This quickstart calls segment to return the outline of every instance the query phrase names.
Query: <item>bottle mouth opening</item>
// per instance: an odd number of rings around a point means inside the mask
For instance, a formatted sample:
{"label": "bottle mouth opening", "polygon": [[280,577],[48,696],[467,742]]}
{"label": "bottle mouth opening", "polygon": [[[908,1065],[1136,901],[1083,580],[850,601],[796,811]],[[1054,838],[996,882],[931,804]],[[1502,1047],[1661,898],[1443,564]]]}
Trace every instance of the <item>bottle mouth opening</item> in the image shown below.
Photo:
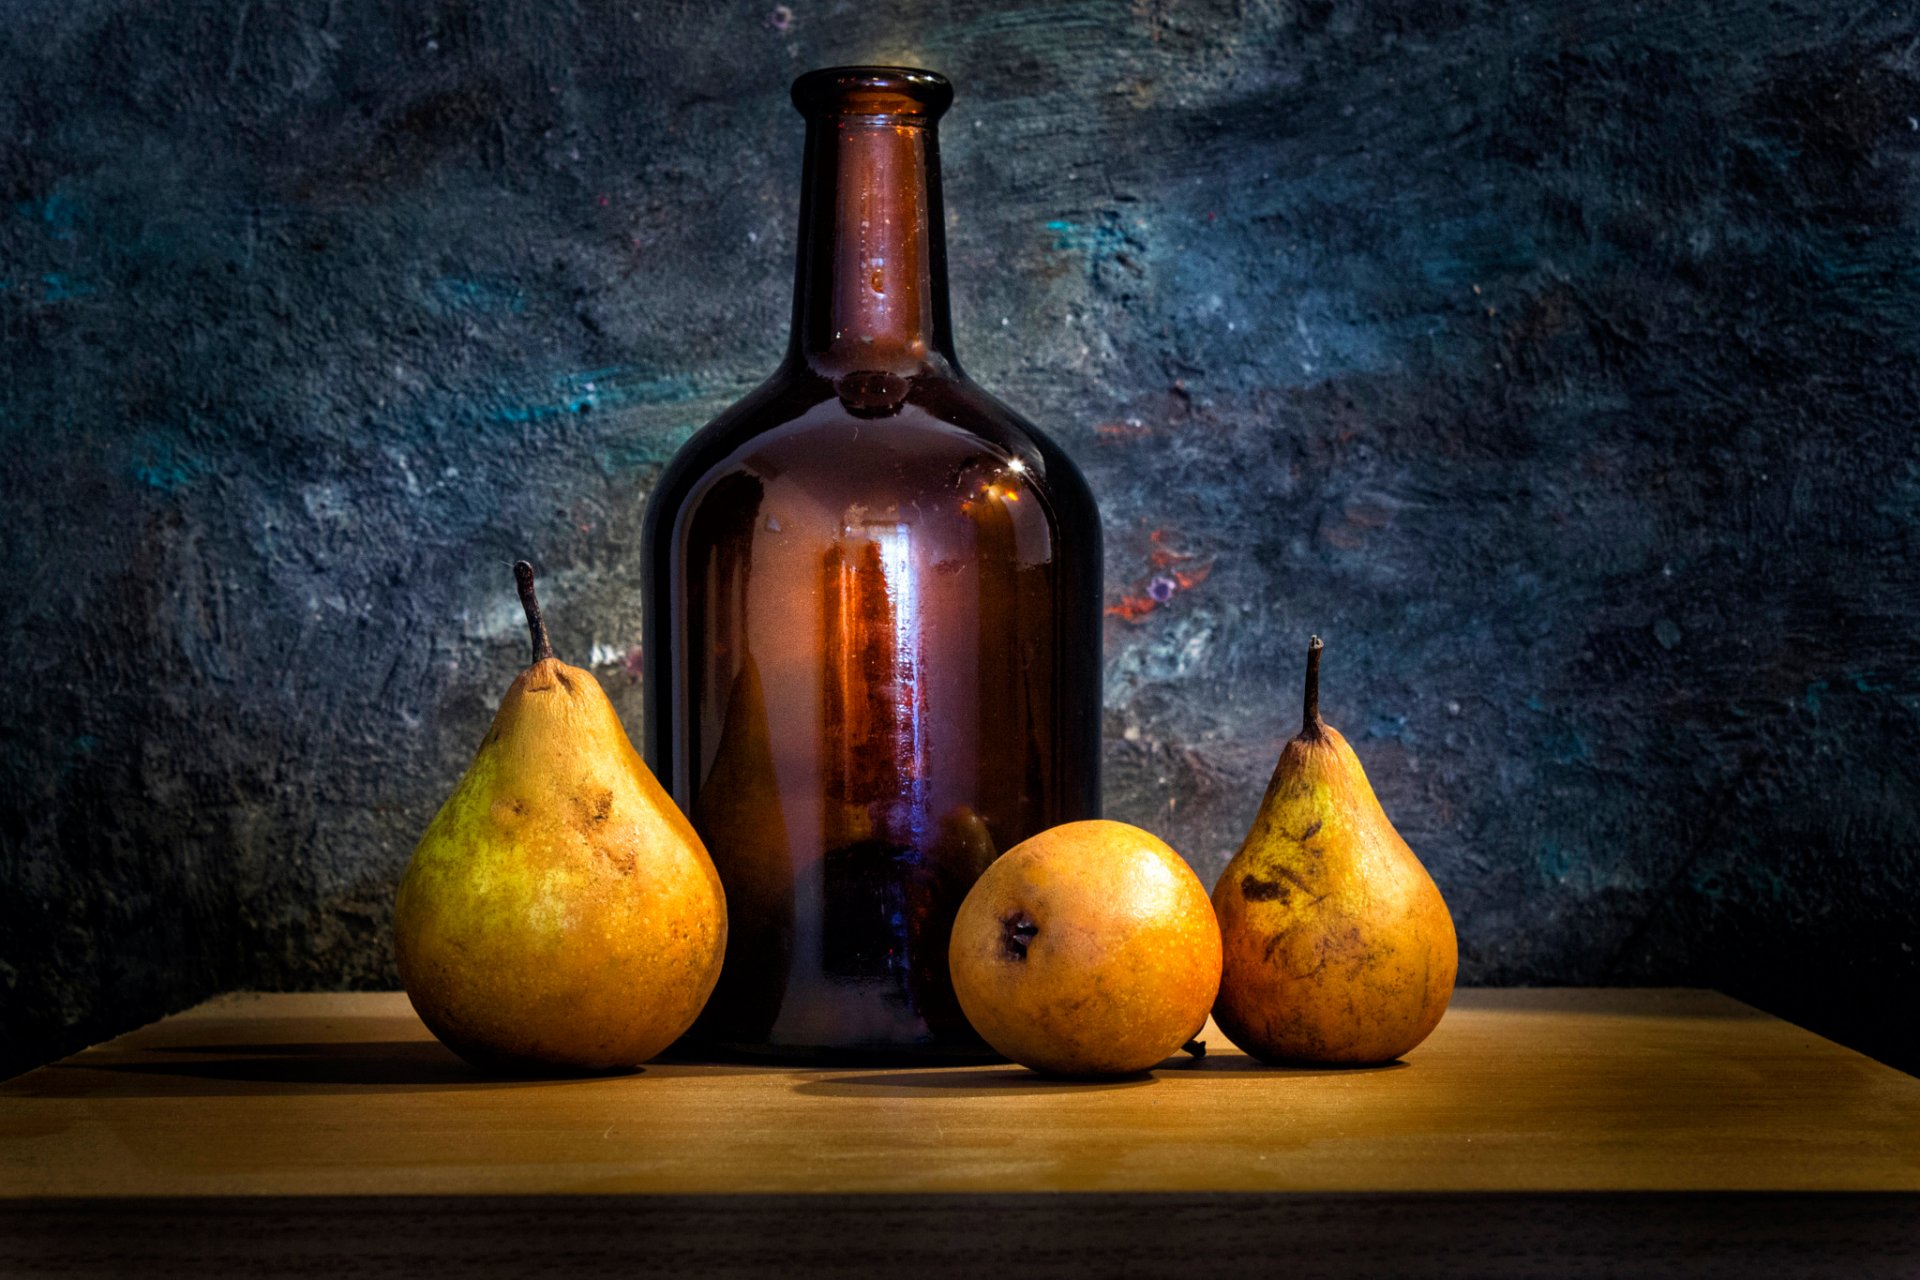
{"label": "bottle mouth opening", "polygon": [[868,116],[934,120],[946,111],[953,99],[952,85],[946,78],[934,72],[911,68],[872,66],[829,67],[805,73],[795,81],[790,94],[795,105],[806,117],[837,116]]}

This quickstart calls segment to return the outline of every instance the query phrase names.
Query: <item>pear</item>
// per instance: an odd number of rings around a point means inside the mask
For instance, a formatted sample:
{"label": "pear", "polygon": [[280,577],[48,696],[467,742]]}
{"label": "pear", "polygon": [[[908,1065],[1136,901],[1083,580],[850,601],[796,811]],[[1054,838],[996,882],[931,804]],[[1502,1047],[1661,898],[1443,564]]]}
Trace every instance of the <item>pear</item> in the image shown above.
{"label": "pear", "polygon": [[955,995],[973,1029],[997,1052],[1038,1072],[1065,1077],[1115,1076],[1143,1072],[1184,1047],[1197,1056],[1205,1050],[1196,1040],[1219,987],[1222,943],[1204,886],[1180,854],[1146,830],[1110,820],[1083,820],[1052,827],[1016,845],[987,866],[961,905],[952,927],[949,957]]}
{"label": "pear", "polygon": [[1268,1062],[1379,1063],[1403,1056],[1428,1036],[1447,1009],[1457,972],[1457,940],[1450,914],[1432,878],[1386,817],[1352,748],[1319,714],[1317,681],[1322,642],[1314,636],[1309,644],[1302,731],[1284,747],[1246,841],[1216,883],[1212,898],[1223,939],[1223,978],[1213,1013],[1223,1033],[1246,1053]]}
{"label": "pear", "polygon": [[404,986],[423,1022],[449,1047],[481,1068],[515,1073],[548,1070],[610,1071],[633,1067],[658,1053],[690,1027],[716,983],[726,942],[726,911],[719,877],[697,834],[634,750],[610,702],[592,674],[556,659],[537,605],[531,564],[513,566],[533,641],[532,663],[510,686],[470,766],[419,842],[398,891],[394,921],[397,960]]}

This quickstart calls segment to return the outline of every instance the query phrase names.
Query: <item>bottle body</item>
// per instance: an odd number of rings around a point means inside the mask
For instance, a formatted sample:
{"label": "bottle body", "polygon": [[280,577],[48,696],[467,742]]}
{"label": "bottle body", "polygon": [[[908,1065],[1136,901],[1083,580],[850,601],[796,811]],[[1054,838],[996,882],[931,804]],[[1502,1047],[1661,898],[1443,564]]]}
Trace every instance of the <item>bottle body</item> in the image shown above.
{"label": "bottle body", "polygon": [[707,843],[727,895],[730,941],[720,980],[693,1036],[737,1049],[806,1057],[984,1052],[957,1006],[946,967],[952,921],[971,884],[998,853],[1051,824],[1099,815],[1101,554],[1099,517],[1085,479],[1059,449],[963,375],[951,348],[935,123],[952,95],[940,76],[896,68],[835,68],[801,77],[792,95],[808,121],[791,348],[773,378],[695,435],[662,474],[646,513],[647,759]]}
{"label": "bottle body", "polygon": [[996,854],[1043,828],[1099,812],[1099,522],[1088,488],[1067,458],[969,383],[944,377],[910,380],[896,410],[879,417],[853,413],[825,379],[783,375],[695,438],[663,477],[649,512],[648,751],[651,764],[707,841],[728,894],[731,940],[720,986],[696,1032],[710,1042],[793,1053],[884,1051],[962,1052],[975,1043],[952,995],[946,959],[952,919],[971,884]]}

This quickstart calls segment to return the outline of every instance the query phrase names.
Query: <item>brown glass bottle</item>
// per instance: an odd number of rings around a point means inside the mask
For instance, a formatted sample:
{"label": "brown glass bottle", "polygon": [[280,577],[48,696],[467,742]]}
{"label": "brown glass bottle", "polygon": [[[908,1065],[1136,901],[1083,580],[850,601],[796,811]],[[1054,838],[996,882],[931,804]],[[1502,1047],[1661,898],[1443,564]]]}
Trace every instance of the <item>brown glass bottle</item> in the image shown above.
{"label": "brown glass bottle", "polygon": [[1099,814],[1101,528],[1092,495],[1074,464],[1036,430],[964,377],[950,339],[935,123],[952,98],[947,81],[924,70],[839,67],[804,75],[792,89],[807,126],[792,340],[786,359],[767,382],[696,435],[667,467],[646,516],[647,758],[706,840],[727,892],[730,939],[721,981],[693,1035],[709,1043],[797,1056],[965,1052],[979,1048],[953,997],[945,961],[952,917],[979,872],[1001,851],[1045,827]]}

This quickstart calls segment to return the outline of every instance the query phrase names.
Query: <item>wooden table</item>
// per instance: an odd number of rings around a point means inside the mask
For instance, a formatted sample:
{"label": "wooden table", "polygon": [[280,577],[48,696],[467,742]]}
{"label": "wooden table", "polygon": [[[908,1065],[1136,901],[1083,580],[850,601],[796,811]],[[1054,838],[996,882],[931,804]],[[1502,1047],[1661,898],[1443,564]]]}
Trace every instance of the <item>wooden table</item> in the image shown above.
{"label": "wooden table", "polygon": [[399,994],[230,995],[0,1086],[0,1273],[416,1272],[434,1261],[464,1270],[684,1273],[1084,1274],[1482,1274],[1751,1273],[1920,1274],[1920,1081],[1715,993],[1698,990],[1462,990],[1438,1032],[1404,1062],[1373,1070],[1274,1070],[1252,1063],[1209,1027],[1210,1053],[1129,1081],[1061,1084],[1009,1067],[850,1069],[659,1063],[632,1077],[509,1082],[480,1077],[432,1040]]}

